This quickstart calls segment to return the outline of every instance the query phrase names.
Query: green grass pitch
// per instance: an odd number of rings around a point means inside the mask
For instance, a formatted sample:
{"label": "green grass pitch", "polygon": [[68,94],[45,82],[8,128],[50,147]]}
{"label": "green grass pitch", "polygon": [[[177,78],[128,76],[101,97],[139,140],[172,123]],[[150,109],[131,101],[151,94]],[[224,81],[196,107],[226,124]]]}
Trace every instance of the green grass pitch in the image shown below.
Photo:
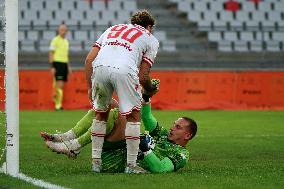
{"label": "green grass pitch", "polygon": [[[43,130],[50,132],[61,131],[65,131],[72,127],[83,116],[86,111],[68,111],[58,112],[36,111],[22,111],[20,114],[20,168],[21,172],[31,177],[37,178],[51,183],[70,188],[105,188],[118,189],[133,188],[137,189],[154,188],[176,188],[180,189],[189,188],[214,188],[218,189],[237,188],[284,188],[284,111],[155,111],[153,112],[158,121],[165,127],[168,128],[172,125],[173,121],[180,116],[188,116],[194,118],[197,122],[199,126],[197,136],[189,143],[188,147],[191,153],[191,157],[189,162],[185,168],[175,173],[159,174],[136,175],[116,174],[96,174],[91,172],[91,146],[89,145],[84,149],[76,160],[71,160],[64,156],[52,152],[46,148],[42,140],[39,136],[39,132]],[[0,188],[37,188],[37,187],[19,180],[0,174]],[[5,130],[1,126],[1,148],[3,148],[3,133]]]}

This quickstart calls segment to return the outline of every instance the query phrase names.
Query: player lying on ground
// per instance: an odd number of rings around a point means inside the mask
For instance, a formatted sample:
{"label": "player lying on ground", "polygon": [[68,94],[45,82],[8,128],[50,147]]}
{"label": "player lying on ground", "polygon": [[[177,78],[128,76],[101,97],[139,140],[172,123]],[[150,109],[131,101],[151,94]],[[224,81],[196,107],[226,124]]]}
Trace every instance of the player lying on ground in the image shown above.
{"label": "player lying on ground", "polygon": [[[144,169],[153,173],[162,172],[168,172],[175,171],[185,166],[188,161],[189,156],[189,152],[186,148],[187,142],[194,137],[197,131],[197,125],[195,121],[187,117],[183,117],[176,120],[169,131],[160,126],[152,114],[149,98],[144,95],[146,103],[142,107],[141,115],[145,128],[153,138],[155,142],[155,146],[148,144],[152,141],[145,142],[145,138],[141,140],[140,149],[143,153],[140,156],[139,165],[144,168]],[[124,133],[125,127],[126,119],[118,113],[118,109],[114,108],[110,112],[109,118],[107,122],[107,136],[104,145],[102,155],[102,172],[124,172],[126,165],[126,146]],[[95,112],[93,110],[89,110],[87,114],[78,122],[76,126],[67,132],[62,134],[55,134],[51,135],[44,132],[40,134],[45,138],[47,146],[54,151],[68,155],[70,157],[74,157],[79,153],[80,149],[91,142],[91,133],[90,129]]]}

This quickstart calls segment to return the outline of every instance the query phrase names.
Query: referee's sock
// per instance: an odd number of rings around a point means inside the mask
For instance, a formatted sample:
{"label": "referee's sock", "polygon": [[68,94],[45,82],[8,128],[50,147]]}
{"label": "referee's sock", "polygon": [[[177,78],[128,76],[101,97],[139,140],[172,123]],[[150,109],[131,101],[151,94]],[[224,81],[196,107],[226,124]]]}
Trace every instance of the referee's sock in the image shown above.
{"label": "referee's sock", "polygon": [[55,109],[58,110],[62,108],[63,94],[63,90],[59,88],[56,89],[55,105]]}

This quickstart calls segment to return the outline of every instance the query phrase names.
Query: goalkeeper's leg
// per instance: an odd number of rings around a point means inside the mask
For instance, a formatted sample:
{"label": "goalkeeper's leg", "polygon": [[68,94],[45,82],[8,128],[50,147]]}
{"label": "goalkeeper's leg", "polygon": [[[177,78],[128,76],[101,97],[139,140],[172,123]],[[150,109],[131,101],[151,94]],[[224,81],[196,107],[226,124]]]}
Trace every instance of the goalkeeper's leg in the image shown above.
{"label": "goalkeeper's leg", "polygon": [[52,151],[63,154],[67,155],[70,159],[70,157],[75,159],[80,152],[81,148],[92,142],[91,137],[91,128],[89,128],[89,130],[79,137],[79,138],[71,140],[68,140],[60,142],[48,141],[47,139],[46,143],[47,147],[51,149]]}
{"label": "goalkeeper's leg", "polygon": [[47,147],[51,149],[51,150],[55,152],[64,154],[68,156],[70,158],[76,158],[79,153],[80,153],[80,149],[81,147],[79,143],[78,144],[78,139],[74,139],[74,140],[59,142],[46,141],[46,143]]}
{"label": "goalkeeper's leg", "polygon": [[88,131],[89,128],[91,127],[93,119],[95,115],[95,113],[93,110],[89,110],[85,116],[79,121],[77,123],[75,127],[64,133],[58,134],[49,134],[45,132],[41,132],[40,135],[46,140],[56,142],[60,142],[68,140],[71,140],[79,137]]}
{"label": "goalkeeper's leg", "polygon": [[[67,155],[69,157],[75,158],[83,147],[92,142],[91,137],[91,127],[88,129],[88,123],[92,124],[92,120],[95,112],[93,110],[89,110],[87,114],[83,117],[71,131],[73,130],[78,138],[71,140],[64,141],[60,142],[55,142],[51,140],[46,140],[46,145],[53,151]],[[115,136],[113,132],[125,127],[116,124],[126,123],[121,120],[119,120],[118,122],[118,109],[112,109],[110,112],[108,119],[106,131],[106,134],[110,136],[111,137],[111,141],[121,139],[125,138],[123,137],[118,138],[116,134]],[[120,119],[123,119],[125,117],[120,117]],[[87,131],[84,133],[82,134],[83,131]],[[116,132],[119,133],[123,133],[121,132]],[[116,128],[118,129],[113,129]]]}

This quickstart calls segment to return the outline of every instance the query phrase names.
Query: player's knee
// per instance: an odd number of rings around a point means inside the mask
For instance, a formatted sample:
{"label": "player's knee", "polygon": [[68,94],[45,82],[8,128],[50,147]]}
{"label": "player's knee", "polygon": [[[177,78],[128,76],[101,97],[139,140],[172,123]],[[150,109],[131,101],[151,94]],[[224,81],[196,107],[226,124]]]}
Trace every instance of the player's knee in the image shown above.
{"label": "player's knee", "polygon": [[128,122],[140,122],[141,116],[140,115],[140,111],[136,110],[133,110],[130,114],[126,115],[126,118]]}
{"label": "player's knee", "polygon": [[107,121],[108,116],[109,112],[96,112],[96,120],[103,121]]}

